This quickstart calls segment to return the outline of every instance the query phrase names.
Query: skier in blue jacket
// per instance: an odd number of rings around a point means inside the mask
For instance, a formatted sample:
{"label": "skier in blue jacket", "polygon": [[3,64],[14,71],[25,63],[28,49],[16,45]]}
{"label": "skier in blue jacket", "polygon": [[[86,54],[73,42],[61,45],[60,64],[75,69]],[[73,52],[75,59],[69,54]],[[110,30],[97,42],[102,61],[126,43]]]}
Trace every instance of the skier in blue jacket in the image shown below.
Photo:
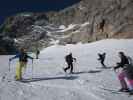
{"label": "skier in blue jacket", "polygon": [[24,67],[25,69],[28,61],[28,58],[32,60],[33,62],[33,58],[29,56],[28,55],[26,52],[27,51],[23,48],[21,48],[18,54],[17,54],[13,57],[8,60],[11,61],[14,59],[19,58],[19,62],[16,68],[16,74],[15,79],[18,80],[22,80],[22,70]]}

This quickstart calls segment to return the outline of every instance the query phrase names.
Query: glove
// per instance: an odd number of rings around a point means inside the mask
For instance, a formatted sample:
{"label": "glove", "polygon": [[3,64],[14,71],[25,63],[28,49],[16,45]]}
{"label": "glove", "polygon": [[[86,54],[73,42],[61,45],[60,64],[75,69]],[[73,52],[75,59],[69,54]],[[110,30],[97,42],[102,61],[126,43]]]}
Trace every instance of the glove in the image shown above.
{"label": "glove", "polygon": [[72,59],[76,62],[78,60],[75,58]]}
{"label": "glove", "polygon": [[116,71],[117,67],[114,67],[114,71]]}
{"label": "glove", "polygon": [[12,59],[10,57],[9,61],[11,62]]}

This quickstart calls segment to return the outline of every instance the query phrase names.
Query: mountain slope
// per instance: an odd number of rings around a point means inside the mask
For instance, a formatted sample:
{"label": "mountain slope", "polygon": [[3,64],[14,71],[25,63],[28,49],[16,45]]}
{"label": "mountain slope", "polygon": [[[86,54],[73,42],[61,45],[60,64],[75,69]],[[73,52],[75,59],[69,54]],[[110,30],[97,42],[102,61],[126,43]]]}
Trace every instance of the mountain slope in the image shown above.
{"label": "mountain slope", "polygon": [[[129,96],[128,94],[124,93],[113,92],[106,90],[102,88],[109,89],[116,91],[120,88],[119,82],[117,79],[117,74],[112,70],[114,69],[100,69],[101,65],[100,64],[97,60],[97,53],[101,52],[105,52],[107,53],[107,57],[105,63],[108,67],[114,66],[119,59],[117,54],[119,51],[123,51],[129,56],[133,57],[133,51],[132,53],[133,45],[132,47],[133,41],[133,40],[117,40],[111,39],[113,40],[104,40],[92,43],[87,44],[83,44],[79,43],[80,44],[74,45],[70,44],[65,46],[55,45],[47,48],[41,51],[40,59],[38,60],[34,60],[34,66],[33,76],[32,75],[32,63],[29,59],[29,62],[26,71],[23,75],[24,78],[29,79],[27,83],[17,82],[12,79],[14,79],[15,67],[17,61],[15,59],[11,64],[11,70],[12,71],[8,72],[8,65],[7,61],[10,56],[1,56],[0,59],[0,64],[4,66],[2,67],[1,65],[0,70],[0,76],[3,76],[7,71],[8,73],[4,81],[2,81],[2,77],[0,77],[0,99],[3,100],[15,100],[13,99],[22,100],[42,100],[42,98],[48,100],[89,100],[87,99],[94,100],[132,100],[133,96]],[[74,68],[75,74],[71,75],[63,73],[62,67],[66,67],[64,56],[70,52],[70,50],[73,54],[73,56],[77,58],[77,62],[75,63],[74,64]],[[34,78],[32,80],[31,77],[32,77]]]}

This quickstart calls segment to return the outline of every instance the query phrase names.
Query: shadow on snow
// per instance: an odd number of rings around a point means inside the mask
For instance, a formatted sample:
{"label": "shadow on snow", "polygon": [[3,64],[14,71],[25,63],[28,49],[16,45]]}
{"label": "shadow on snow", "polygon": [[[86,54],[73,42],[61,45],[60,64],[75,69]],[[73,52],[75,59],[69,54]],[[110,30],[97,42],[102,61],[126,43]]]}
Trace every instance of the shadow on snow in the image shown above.
{"label": "shadow on snow", "polygon": [[62,79],[69,80],[74,80],[78,78],[78,76],[60,76],[56,77],[45,77],[39,78],[25,79],[24,79],[20,81],[26,83],[31,82],[35,82],[39,81],[52,80]]}
{"label": "shadow on snow", "polygon": [[74,74],[81,74],[94,73],[99,73],[103,71],[101,70],[91,70],[87,71],[83,71],[79,72],[74,72]]}

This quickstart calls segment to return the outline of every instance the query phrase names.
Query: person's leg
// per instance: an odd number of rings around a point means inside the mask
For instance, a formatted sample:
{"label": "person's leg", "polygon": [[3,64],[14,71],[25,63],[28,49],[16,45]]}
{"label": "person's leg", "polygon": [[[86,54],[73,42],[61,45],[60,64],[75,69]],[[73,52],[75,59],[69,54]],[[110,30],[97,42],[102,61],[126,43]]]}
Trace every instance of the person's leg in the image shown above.
{"label": "person's leg", "polygon": [[70,64],[71,67],[69,68],[71,68],[70,71],[72,74],[73,72],[73,63]]}
{"label": "person's leg", "polygon": [[70,63],[66,63],[68,64],[68,67],[64,68],[65,73],[69,68],[70,70],[70,65],[71,67]]}
{"label": "person's leg", "polygon": [[128,87],[130,91],[133,91],[133,80],[131,79],[127,79],[129,78],[125,77],[125,80]]}
{"label": "person's leg", "polygon": [[36,59],[38,59],[38,53],[36,56]]}
{"label": "person's leg", "polygon": [[26,62],[22,62],[22,72],[21,70],[22,76],[25,74],[26,70],[27,63]]}
{"label": "person's leg", "polygon": [[20,72],[19,70],[20,76],[20,81],[22,78],[22,74],[23,62],[20,62]]}
{"label": "person's leg", "polygon": [[133,79],[129,79],[131,80],[127,80],[129,81],[129,85],[130,95],[133,95]]}
{"label": "person's leg", "polygon": [[22,62],[18,62],[17,65],[16,70],[16,74],[15,79],[17,80],[21,80],[22,76]]}
{"label": "person's leg", "polygon": [[104,65],[104,60],[101,60],[101,63],[104,68],[106,68],[105,63]]}
{"label": "person's leg", "polygon": [[123,90],[127,90],[128,89],[125,79],[126,75],[125,77],[125,72],[123,70],[118,76],[118,78],[120,82],[122,89]]}
{"label": "person's leg", "polygon": [[20,72],[19,74],[20,70],[20,62],[17,62],[16,68],[16,72],[15,79],[18,80],[20,79],[20,74],[19,76]]}

